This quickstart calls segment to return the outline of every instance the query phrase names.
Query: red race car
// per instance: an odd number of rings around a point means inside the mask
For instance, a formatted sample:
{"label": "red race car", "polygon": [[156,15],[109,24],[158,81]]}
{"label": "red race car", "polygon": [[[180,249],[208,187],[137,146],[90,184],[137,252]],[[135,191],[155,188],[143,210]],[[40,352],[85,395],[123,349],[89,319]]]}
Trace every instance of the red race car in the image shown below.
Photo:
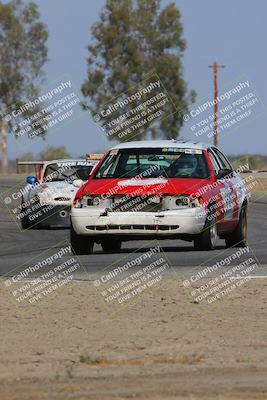
{"label": "red race car", "polygon": [[109,252],[120,251],[122,241],[141,239],[181,239],[194,242],[195,250],[211,250],[215,248],[217,237],[224,238],[227,246],[245,246],[247,233],[247,211],[248,197],[245,183],[233,169],[230,163],[218,148],[204,144],[173,140],[159,140],[155,141],[139,141],[120,144],[114,147],[106,154],[90,176],[88,180],[77,192],[71,211],[71,243],[74,254],[91,254],[95,243],[100,243],[104,251]]}

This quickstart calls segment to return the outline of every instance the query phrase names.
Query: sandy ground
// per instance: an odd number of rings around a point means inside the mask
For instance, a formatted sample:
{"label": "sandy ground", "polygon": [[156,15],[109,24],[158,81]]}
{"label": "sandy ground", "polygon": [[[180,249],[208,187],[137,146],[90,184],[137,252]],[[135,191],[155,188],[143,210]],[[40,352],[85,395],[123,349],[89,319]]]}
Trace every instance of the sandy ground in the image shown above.
{"label": "sandy ground", "polygon": [[[254,180],[252,180],[253,184],[251,188],[251,189],[252,192],[257,191],[261,191],[259,192],[266,191],[267,191],[267,178],[265,177],[261,177],[260,173],[255,175],[252,176],[254,176]],[[246,175],[244,175],[243,178],[246,178]],[[255,181],[255,185],[254,183]]]}
{"label": "sandy ground", "polygon": [[218,399],[267,399],[267,279],[256,279],[249,282],[226,297],[210,305],[193,303],[189,290],[183,287],[181,281],[166,281],[157,290],[141,293],[134,303],[107,308],[90,282],[73,282],[37,305],[18,305],[3,285],[0,295],[1,308],[0,313],[1,332],[0,351],[0,400],[18,400],[117,399],[191,399],[211,400]]}

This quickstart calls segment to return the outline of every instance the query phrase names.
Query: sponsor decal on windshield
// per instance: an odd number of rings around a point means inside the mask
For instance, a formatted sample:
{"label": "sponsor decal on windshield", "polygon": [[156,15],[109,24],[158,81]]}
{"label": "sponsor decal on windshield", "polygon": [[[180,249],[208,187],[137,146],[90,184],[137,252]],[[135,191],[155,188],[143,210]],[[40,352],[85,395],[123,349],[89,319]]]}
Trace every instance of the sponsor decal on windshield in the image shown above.
{"label": "sponsor decal on windshield", "polygon": [[92,164],[91,162],[85,161],[72,161],[70,162],[58,162],[57,165],[59,167],[70,166],[68,167],[77,166],[91,166]]}
{"label": "sponsor decal on windshield", "polygon": [[196,149],[182,148],[162,148],[162,152],[176,152],[190,154],[201,154],[204,152],[200,149]]}

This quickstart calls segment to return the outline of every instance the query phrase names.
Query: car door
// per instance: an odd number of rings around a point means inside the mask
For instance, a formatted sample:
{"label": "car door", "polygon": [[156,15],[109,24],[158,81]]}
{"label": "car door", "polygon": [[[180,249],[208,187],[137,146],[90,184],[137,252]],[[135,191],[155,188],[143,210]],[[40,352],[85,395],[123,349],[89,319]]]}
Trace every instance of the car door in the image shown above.
{"label": "car door", "polygon": [[[216,201],[215,214],[216,212],[217,227],[218,231],[224,230],[224,226],[225,208],[224,210],[225,201],[224,196],[225,192],[225,188],[224,184],[222,180],[217,180],[214,184],[209,194],[209,198],[210,197]],[[213,167],[216,176],[217,176],[221,168],[221,164],[220,164],[219,160],[211,149],[209,147],[208,151],[209,157]]]}
{"label": "car door", "polygon": [[225,178],[219,179],[221,186],[221,193],[224,200],[224,218],[223,218],[225,222],[230,222],[235,221],[239,218],[240,202],[240,195],[239,190],[242,186],[242,180],[234,171],[230,163],[220,150],[215,147],[211,147],[211,151],[219,164],[221,169],[225,169],[231,171]]}

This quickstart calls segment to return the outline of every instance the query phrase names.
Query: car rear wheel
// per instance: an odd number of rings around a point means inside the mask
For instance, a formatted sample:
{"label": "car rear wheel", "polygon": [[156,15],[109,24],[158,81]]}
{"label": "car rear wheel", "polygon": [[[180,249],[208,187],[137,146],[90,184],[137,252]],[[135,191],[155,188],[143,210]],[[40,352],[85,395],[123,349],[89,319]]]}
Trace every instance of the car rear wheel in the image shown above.
{"label": "car rear wheel", "polygon": [[76,233],[71,222],[70,227],[70,239],[72,251],[73,254],[80,255],[84,255],[91,254],[93,253],[94,241],[87,237],[88,236],[79,235]]}
{"label": "car rear wheel", "polygon": [[230,234],[226,236],[225,235],[225,239],[226,247],[246,247],[247,245],[247,206],[243,205],[241,209],[241,210],[238,223],[234,231]]}
{"label": "car rear wheel", "polygon": [[112,238],[108,239],[107,239],[101,242],[101,246],[104,252],[111,253],[119,252],[121,248],[122,243],[120,240]]}
{"label": "car rear wheel", "polygon": [[209,214],[206,221],[205,225],[202,231],[194,240],[194,246],[195,250],[211,250],[215,249],[217,238],[217,231],[216,218],[213,214]]}

